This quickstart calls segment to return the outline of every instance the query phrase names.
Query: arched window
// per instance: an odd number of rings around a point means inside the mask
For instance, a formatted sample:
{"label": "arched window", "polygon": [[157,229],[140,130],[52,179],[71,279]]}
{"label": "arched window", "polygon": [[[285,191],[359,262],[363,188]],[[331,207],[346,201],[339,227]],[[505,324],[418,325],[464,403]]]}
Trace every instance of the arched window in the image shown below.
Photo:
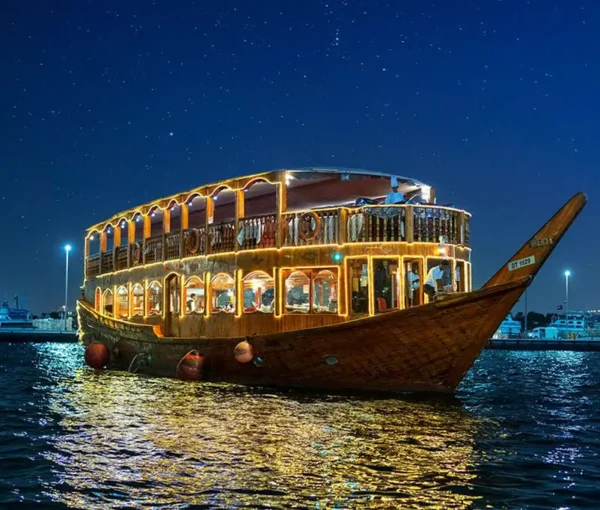
{"label": "arched window", "polygon": [[235,312],[235,281],[230,275],[223,273],[219,273],[212,279],[211,286],[211,308],[213,313],[223,312],[230,313]]}
{"label": "arched window", "polygon": [[317,313],[337,313],[338,307],[338,291],[337,278],[336,274],[329,270],[322,270],[317,273],[313,280],[313,311]]}
{"label": "arched window", "polygon": [[156,281],[154,281],[149,284],[148,289],[148,316],[161,315],[162,303],[162,287],[160,283]]}
{"label": "arched window", "polygon": [[243,281],[243,291],[244,313],[250,313],[254,312],[271,313],[274,311],[274,279],[264,272],[260,271],[256,271],[248,274]]}
{"label": "arched window", "polygon": [[292,272],[291,272],[285,281],[285,308],[287,312],[298,313],[308,313],[310,310],[310,291],[311,281],[309,276],[311,271],[306,272],[297,270]]}
{"label": "arched window", "polygon": [[185,314],[200,314],[204,312],[205,308],[205,300],[204,283],[198,276],[191,276],[185,283]]}
{"label": "arched window", "polygon": [[106,289],[103,293],[102,299],[103,305],[103,313],[108,316],[112,317],[114,312],[113,309],[113,293],[111,289]]}
{"label": "arched window", "polygon": [[133,286],[131,295],[132,301],[132,316],[144,316],[144,290],[141,284],[138,283]]}
{"label": "arched window", "polygon": [[97,312],[101,312],[101,306],[102,292],[100,288],[97,288],[95,292],[94,307],[95,311]]}
{"label": "arched window", "polygon": [[128,292],[125,286],[120,286],[117,290],[117,303],[116,318],[128,318],[129,314],[129,299]]}

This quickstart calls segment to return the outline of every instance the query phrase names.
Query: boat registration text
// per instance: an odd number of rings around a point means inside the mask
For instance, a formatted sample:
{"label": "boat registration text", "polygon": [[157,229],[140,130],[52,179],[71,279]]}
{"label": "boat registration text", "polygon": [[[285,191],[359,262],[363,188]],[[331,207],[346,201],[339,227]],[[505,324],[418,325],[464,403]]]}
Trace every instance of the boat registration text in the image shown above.
{"label": "boat registration text", "polygon": [[535,256],[530,256],[525,258],[509,262],[508,265],[508,270],[511,271],[527,266],[531,265],[535,263]]}

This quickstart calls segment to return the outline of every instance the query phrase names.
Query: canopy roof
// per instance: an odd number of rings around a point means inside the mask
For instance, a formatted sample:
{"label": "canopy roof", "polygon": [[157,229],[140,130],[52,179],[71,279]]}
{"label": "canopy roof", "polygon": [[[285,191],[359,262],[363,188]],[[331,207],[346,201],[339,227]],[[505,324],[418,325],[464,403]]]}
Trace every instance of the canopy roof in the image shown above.
{"label": "canopy roof", "polygon": [[87,232],[102,230],[109,224],[115,226],[122,220],[130,220],[139,213],[146,214],[157,207],[163,209],[185,203],[195,196],[204,197],[220,195],[214,206],[220,209],[235,202],[235,193],[222,193],[228,191],[244,190],[246,203],[260,203],[260,213],[266,212],[264,204],[271,202],[275,211],[275,183],[284,181],[287,186],[287,211],[310,209],[320,207],[337,207],[351,204],[359,197],[374,199],[382,198],[391,191],[391,180],[395,177],[400,192],[404,194],[421,189],[424,196],[429,196],[431,187],[413,178],[400,176],[394,174],[361,169],[317,167],[282,169],[264,173],[241,177],[236,177],[201,186],[197,188],[153,201],[117,214],[112,217],[89,228]]}

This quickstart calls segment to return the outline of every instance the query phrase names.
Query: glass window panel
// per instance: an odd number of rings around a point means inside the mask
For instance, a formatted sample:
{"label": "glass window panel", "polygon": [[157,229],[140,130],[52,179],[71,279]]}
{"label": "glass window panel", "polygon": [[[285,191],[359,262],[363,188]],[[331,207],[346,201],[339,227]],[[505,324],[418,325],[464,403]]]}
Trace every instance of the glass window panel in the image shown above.
{"label": "glass window panel", "polygon": [[132,289],[132,316],[143,316],[144,312],[144,293],[143,286],[139,284],[135,284]]}
{"label": "glass window panel", "polygon": [[108,289],[104,291],[103,296],[103,308],[104,314],[112,317],[113,315],[113,295],[112,290]]}
{"label": "glass window panel", "polygon": [[336,274],[329,270],[322,270],[316,274],[313,280],[313,312],[318,313],[337,313],[338,307],[338,291],[337,278]]}
{"label": "glass window panel", "polygon": [[117,318],[128,318],[129,314],[129,305],[128,292],[126,287],[122,286],[117,289]]}
{"label": "glass window panel", "polygon": [[157,282],[155,281],[149,284],[148,291],[148,315],[161,315],[162,301],[162,286]]}
{"label": "glass window panel", "polygon": [[228,313],[235,313],[235,282],[231,275],[220,273],[213,278],[211,285],[211,308],[213,313],[217,313],[221,312]]}
{"label": "glass window panel", "polygon": [[310,291],[311,281],[309,276],[303,271],[298,270],[290,273],[285,280],[285,310],[289,313],[309,313],[310,309]]}
{"label": "glass window panel", "polygon": [[204,283],[199,277],[192,277],[187,280],[185,287],[186,314],[200,314],[204,312],[205,308],[205,294]]}
{"label": "glass window panel", "polygon": [[244,279],[243,285],[244,313],[260,312],[265,313],[272,313],[274,310],[274,279],[266,273],[259,271],[248,274]]}

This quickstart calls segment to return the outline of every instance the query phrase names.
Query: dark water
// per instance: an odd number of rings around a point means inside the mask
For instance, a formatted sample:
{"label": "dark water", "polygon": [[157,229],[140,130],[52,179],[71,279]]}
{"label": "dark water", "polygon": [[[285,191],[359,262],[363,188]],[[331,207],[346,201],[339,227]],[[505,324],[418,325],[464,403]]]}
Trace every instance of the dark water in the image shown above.
{"label": "dark water", "polygon": [[483,354],[455,398],[370,399],[255,390],[226,385],[200,385],[119,373],[96,374],[83,367],[81,346],[70,344],[3,344],[0,361],[0,508],[19,502],[42,503],[39,508],[183,507],[208,508],[420,508],[428,505],[439,508],[599,508],[600,483],[600,353],[490,351]]}

